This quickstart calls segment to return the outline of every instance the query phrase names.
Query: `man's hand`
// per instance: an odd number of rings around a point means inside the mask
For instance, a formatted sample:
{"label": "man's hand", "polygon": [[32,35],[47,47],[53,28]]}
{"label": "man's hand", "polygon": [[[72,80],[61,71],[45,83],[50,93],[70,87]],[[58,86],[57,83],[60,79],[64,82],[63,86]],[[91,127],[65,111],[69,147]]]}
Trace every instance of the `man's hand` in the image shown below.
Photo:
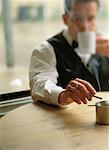
{"label": "man's hand", "polygon": [[77,102],[75,103],[80,104],[82,103],[87,104],[88,99],[90,102],[93,96],[94,96],[96,92],[95,90],[91,85],[91,84],[84,80],[78,79],[78,78],[74,80],[72,80],[70,81],[65,90],[65,91],[62,92],[59,97],[59,102],[61,105],[65,105],[69,104],[73,102]]}
{"label": "man's hand", "polygon": [[100,55],[107,56],[109,56],[109,40],[100,36],[97,36],[96,42],[97,44],[96,53]]}

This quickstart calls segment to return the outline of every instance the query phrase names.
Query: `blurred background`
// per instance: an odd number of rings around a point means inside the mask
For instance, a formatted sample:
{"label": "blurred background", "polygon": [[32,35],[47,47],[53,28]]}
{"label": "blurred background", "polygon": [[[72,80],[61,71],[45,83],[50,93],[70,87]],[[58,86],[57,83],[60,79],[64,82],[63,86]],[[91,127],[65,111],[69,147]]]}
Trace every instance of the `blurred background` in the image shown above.
{"label": "blurred background", "polygon": [[[0,0],[0,94],[5,93],[24,90],[29,89],[28,71],[29,67],[30,60],[31,54],[34,48],[42,41],[48,38],[56,33],[61,30],[64,26],[61,16],[63,12],[63,0]],[[109,38],[109,0],[101,0],[101,9],[99,14],[98,23],[98,32],[102,33],[105,37]]]}

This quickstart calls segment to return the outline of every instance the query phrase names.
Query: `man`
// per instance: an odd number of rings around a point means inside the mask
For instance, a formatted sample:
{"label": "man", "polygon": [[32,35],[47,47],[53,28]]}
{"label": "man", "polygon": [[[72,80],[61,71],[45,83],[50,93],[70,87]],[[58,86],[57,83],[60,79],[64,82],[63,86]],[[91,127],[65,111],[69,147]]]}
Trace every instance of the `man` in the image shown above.
{"label": "man", "polygon": [[[78,41],[77,36],[78,32],[87,31],[85,32],[96,31],[96,22],[99,9],[99,0],[65,0],[65,12],[63,16],[63,20],[67,27],[67,30],[65,30],[53,37],[44,42],[37,48],[33,51],[31,60],[30,71],[30,82],[31,94],[34,101],[41,100],[46,103],[53,104],[61,106],[69,104],[73,102],[80,104],[82,103],[87,104],[88,99],[90,101],[97,91],[102,90],[109,90],[108,80],[109,78],[109,74],[107,71],[106,65],[109,61],[107,56],[100,56],[103,55],[109,55],[109,45],[108,40],[104,39],[100,36],[97,35],[97,44],[96,53],[101,55],[92,55],[88,61],[86,66],[81,60],[78,54],[75,50],[78,46]],[[97,61],[97,75],[94,74],[92,70],[93,62],[92,60]],[[106,75],[106,81],[104,79]],[[109,67],[109,62],[108,65]]]}

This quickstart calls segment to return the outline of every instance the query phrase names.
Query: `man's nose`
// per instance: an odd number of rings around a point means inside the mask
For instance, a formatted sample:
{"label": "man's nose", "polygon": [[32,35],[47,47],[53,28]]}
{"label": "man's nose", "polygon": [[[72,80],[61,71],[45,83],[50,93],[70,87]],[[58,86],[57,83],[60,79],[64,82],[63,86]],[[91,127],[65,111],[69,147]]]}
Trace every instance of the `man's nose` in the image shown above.
{"label": "man's nose", "polygon": [[83,20],[82,23],[82,30],[87,32],[90,31],[90,24],[87,20]]}

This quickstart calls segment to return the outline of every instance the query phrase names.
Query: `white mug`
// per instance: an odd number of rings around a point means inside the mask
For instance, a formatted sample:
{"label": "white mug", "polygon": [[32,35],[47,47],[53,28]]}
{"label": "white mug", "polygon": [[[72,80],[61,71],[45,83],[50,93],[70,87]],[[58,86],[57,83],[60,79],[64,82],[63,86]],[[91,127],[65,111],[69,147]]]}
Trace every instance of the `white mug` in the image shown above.
{"label": "white mug", "polygon": [[96,33],[92,31],[90,32],[79,32],[77,36],[78,40],[78,46],[79,44],[78,52],[82,54],[95,54],[96,52]]}

